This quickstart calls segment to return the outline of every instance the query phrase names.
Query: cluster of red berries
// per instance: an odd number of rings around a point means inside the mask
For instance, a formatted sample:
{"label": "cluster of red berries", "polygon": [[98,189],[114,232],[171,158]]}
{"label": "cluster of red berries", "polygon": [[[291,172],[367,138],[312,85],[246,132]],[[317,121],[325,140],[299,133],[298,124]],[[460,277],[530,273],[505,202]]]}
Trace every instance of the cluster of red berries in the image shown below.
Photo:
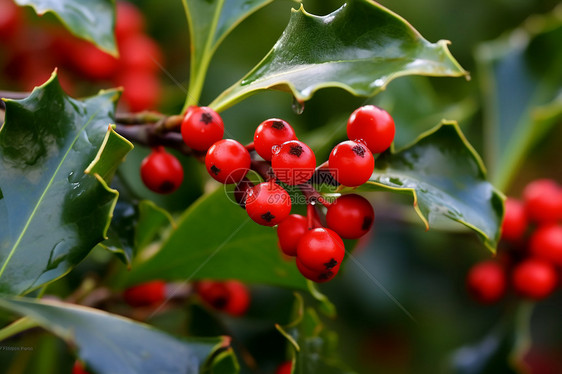
{"label": "cluster of red berries", "polygon": [[505,205],[505,213],[502,225],[502,246],[499,250],[497,259],[484,261],[473,266],[470,270],[467,277],[467,287],[476,300],[482,303],[492,303],[498,301],[506,294],[509,282],[517,294],[528,299],[539,300],[548,297],[557,287],[559,283],[559,274],[562,267],[562,188],[556,181],[549,179],[541,179],[530,182],[524,189],[522,200],[507,198]]}
{"label": "cluster of red berries", "polygon": [[116,24],[115,31],[120,58],[116,58],[98,48],[93,44],[74,37],[60,27],[42,26],[40,31],[35,29],[31,23],[26,20],[24,11],[11,0],[0,0],[0,42],[3,46],[0,56],[0,67],[5,71],[4,75],[13,79],[12,85],[20,89],[29,90],[47,80],[56,66],[58,69],[59,79],[67,93],[74,94],[76,90],[74,83],[86,79],[93,82],[107,83],[124,87],[123,99],[129,110],[135,112],[154,108],[160,96],[161,88],[158,72],[163,59],[161,50],[154,40],[144,33],[145,20],[139,10],[130,2],[120,1],[116,3]]}
{"label": "cluster of red berries", "polygon": [[[234,196],[252,220],[263,226],[276,226],[281,250],[287,255],[296,257],[296,264],[303,276],[317,282],[329,281],[338,271],[345,254],[343,238],[356,239],[368,232],[374,221],[374,212],[372,206],[364,197],[354,194],[342,196],[332,202],[328,202],[308,183],[317,171],[315,154],[309,146],[298,139],[292,126],[282,119],[274,118],[262,122],[255,130],[253,143],[245,146],[233,139],[223,139],[224,124],[219,114],[210,108],[193,106],[187,109],[181,125],[181,135],[186,145],[197,152],[205,152],[205,165],[210,177],[223,184],[236,184]],[[350,115],[347,125],[348,140],[334,146],[327,163],[321,166],[329,171],[335,181],[343,186],[356,187],[367,182],[374,170],[374,153],[380,153],[390,146],[394,138],[395,128],[393,118],[385,111],[370,104],[359,108]],[[156,192],[169,193],[178,188],[183,178],[183,172],[178,160],[159,146],[141,164],[141,177],[147,187]],[[292,204],[290,195],[286,189],[295,185],[308,199],[307,217],[291,213]],[[246,177],[250,169],[256,170],[265,181],[255,185]],[[320,220],[317,204],[325,206],[325,226]]]}
{"label": "cluster of red berries", "polygon": [[[215,281],[209,280],[202,280],[195,283],[193,289],[203,303],[211,308],[228,314],[234,316],[241,316],[245,314],[249,307],[251,299],[249,290],[246,285],[236,280]],[[176,296],[176,290],[170,290],[167,283],[161,280],[155,280],[133,286],[125,290],[122,295],[124,301],[129,305],[136,308],[143,307],[156,307],[165,302],[170,296]]]}

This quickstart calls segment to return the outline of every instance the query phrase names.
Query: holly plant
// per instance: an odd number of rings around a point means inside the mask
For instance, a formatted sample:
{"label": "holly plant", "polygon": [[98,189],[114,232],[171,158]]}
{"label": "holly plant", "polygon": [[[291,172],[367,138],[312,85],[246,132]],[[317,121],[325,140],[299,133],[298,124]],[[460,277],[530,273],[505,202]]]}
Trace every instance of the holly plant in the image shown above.
{"label": "holly plant", "polygon": [[[550,81],[528,79],[529,92],[519,95],[516,109],[521,120],[512,128],[513,115],[503,106],[511,99],[504,69],[522,53],[484,45],[479,51],[491,85],[485,127],[492,134],[474,147],[458,122],[475,115],[474,103],[442,105],[431,98],[431,90],[410,84],[438,80],[443,84],[469,84],[470,76],[453,55],[446,40],[428,41],[406,19],[372,0],[348,0],[326,14],[312,14],[313,1],[235,0],[183,0],[168,6],[112,0],[0,0],[0,41],[7,52],[0,59],[3,68],[0,141],[0,347],[7,372],[140,373],[358,373],[337,342],[338,311],[345,303],[327,292],[355,272],[369,279],[363,295],[382,288],[399,315],[417,319],[362,262],[365,245],[384,246],[384,226],[393,221],[406,231],[427,231],[462,236],[489,259],[497,257],[505,208],[513,224],[503,230],[520,239],[527,228],[505,203],[505,193],[518,165],[538,135],[530,137],[529,117],[543,125],[537,133],[545,134],[560,117],[560,89],[559,51],[540,68],[553,74]],[[538,239],[538,257],[514,264],[515,282],[528,299],[544,298],[557,287],[556,266],[562,265],[559,226]],[[470,292],[482,303],[497,302],[505,292],[506,268],[493,259],[468,274]],[[539,196],[562,196],[555,182],[534,194],[538,221],[549,211],[548,223],[562,220],[562,205],[552,207]],[[548,45],[560,35],[560,16],[536,21],[527,38]],[[152,17],[187,22],[183,28],[170,21],[158,38],[151,36]],[[511,337],[494,353],[505,366],[518,333]],[[455,356],[449,366],[457,372],[482,373]],[[288,20],[284,30],[268,41],[266,29],[281,20]],[[490,178],[476,147],[483,147],[493,172]],[[275,23],[264,16],[268,7],[276,7]],[[241,56],[251,49],[252,68]],[[546,284],[536,280],[546,271]],[[546,258],[554,264],[542,270]],[[543,104],[539,114],[530,110]]]}

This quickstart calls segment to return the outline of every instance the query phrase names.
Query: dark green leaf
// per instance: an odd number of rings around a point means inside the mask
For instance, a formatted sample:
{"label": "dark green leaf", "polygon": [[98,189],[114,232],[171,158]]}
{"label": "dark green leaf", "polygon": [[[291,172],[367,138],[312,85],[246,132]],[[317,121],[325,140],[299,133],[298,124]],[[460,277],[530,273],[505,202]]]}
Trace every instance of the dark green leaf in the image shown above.
{"label": "dark green leaf", "polygon": [[503,373],[508,374],[525,373],[523,362],[523,358],[529,346],[530,340],[530,333],[529,328],[531,315],[533,307],[529,304],[521,304],[516,314],[512,311],[502,319],[501,323],[497,326],[478,343],[461,347],[453,352],[448,363],[448,373],[461,374],[488,374]]}
{"label": "dark green leaf", "polygon": [[21,100],[6,100],[6,119],[0,133],[0,186],[2,193],[0,204],[0,292],[15,294],[26,293],[63,276],[85,257],[92,248],[105,237],[118,193],[108,187],[108,180],[132,146],[129,142],[114,132],[110,126],[119,92],[109,91],[83,101],[72,99],[64,94],[54,74],[48,82],[34,90],[28,98]]}
{"label": "dark green leaf", "polygon": [[435,129],[421,136],[416,143],[395,153],[387,151],[376,159],[374,173],[369,182],[358,189],[363,190],[374,190],[385,189],[413,196],[415,210],[428,229],[431,223],[438,223],[444,220],[452,220],[460,223],[475,231],[482,239],[488,248],[495,250],[499,237],[499,231],[503,214],[503,197],[486,179],[484,167],[479,157],[464,137],[456,123],[443,123]]}
{"label": "dark green leaf", "polygon": [[12,297],[0,298],[0,307],[18,314],[26,316],[42,327],[63,339],[71,346],[76,347],[78,357],[86,363],[87,367],[99,374],[119,374],[190,373],[199,373],[212,364],[212,355],[221,351],[231,352],[228,338],[207,338],[193,339],[177,338],[143,324],[115,315],[95,309],[60,302]]}
{"label": "dark green leaf", "polygon": [[161,249],[151,258],[135,263],[132,270],[127,276],[126,284],[134,284],[151,279],[160,279],[185,281],[206,278],[222,279],[235,278],[246,282],[268,284],[296,288],[306,290],[307,286],[305,280],[298,271],[294,263],[283,259],[277,245],[277,238],[275,229],[258,225],[250,220],[245,211],[229,198],[222,187],[214,192],[203,197],[195,203],[178,219],[177,227],[162,245]]}
{"label": "dark green leaf", "polygon": [[519,28],[497,40],[481,45],[477,54],[484,97],[485,125],[486,157],[493,181],[500,189],[505,189],[531,149],[562,117],[562,54],[562,20],[555,10],[552,14],[531,17]]}
{"label": "dark green leaf", "polygon": [[272,2],[274,0],[219,0],[215,1],[199,0],[183,0],[184,7],[186,12],[190,29],[191,45],[191,70],[190,93],[191,97],[188,98],[193,105],[197,104],[205,75],[212,56],[218,46],[227,35],[241,22],[247,17],[262,7]]}
{"label": "dark green leaf", "polygon": [[117,49],[113,31],[115,23],[115,0],[15,0],[18,5],[28,5],[34,8],[35,12],[40,15],[50,12],[54,13],[73,34],[83,39],[90,41],[94,43],[103,50],[117,56]]}
{"label": "dark green leaf", "polygon": [[305,306],[301,296],[296,294],[295,316],[293,321],[287,326],[276,326],[280,333],[286,337],[293,349],[291,350],[294,354],[293,363],[293,373],[298,374],[314,374],[318,373],[335,374],[351,374],[355,372],[345,367],[338,357],[337,342],[337,337],[335,333],[326,328],[313,308]]}
{"label": "dark green leaf", "polygon": [[210,106],[222,110],[261,90],[273,89],[291,92],[299,102],[307,101],[316,90],[325,87],[340,87],[358,96],[372,96],[381,91],[392,79],[406,75],[462,76],[467,74],[453,58],[447,48],[447,42],[430,43],[402,18],[374,2],[367,0],[353,0],[327,16],[318,16],[307,13],[302,6],[298,11],[293,10],[290,21],[283,34],[269,53],[248,75],[220,95]]}

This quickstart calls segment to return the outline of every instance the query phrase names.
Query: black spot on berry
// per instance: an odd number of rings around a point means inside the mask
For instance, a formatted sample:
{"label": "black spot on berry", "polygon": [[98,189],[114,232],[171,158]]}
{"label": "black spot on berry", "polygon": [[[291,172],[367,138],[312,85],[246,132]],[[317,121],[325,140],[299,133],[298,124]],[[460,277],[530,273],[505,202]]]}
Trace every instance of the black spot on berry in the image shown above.
{"label": "black spot on berry", "polygon": [[265,221],[269,223],[270,222],[276,217],[268,211],[264,214],[261,215],[261,218],[265,220]]}
{"label": "black spot on berry", "polygon": [[368,216],[366,217],[364,217],[364,218],[361,229],[364,231],[368,230],[370,227],[373,221],[372,217]]}
{"label": "black spot on berry", "polygon": [[206,113],[202,113],[200,118],[200,122],[202,122],[207,125],[213,122],[213,117],[210,113],[204,112]]}
{"label": "black spot on berry", "polygon": [[220,169],[214,165],[212,165],[210,169],[213,173],[214,175],[218,175],[220,173],[221,169]]}
{"label": "black spot on berry", "polygon": [[290,147],[289,154],[294,155],[298,157],[300,157],[304,151],[303,147],[299,145],[291,145]]}
{"label": "black spot on berry", "polygon": [[173,191],[175,188],[175,184],[170,181],[165,181],[159,186],[158,190],[162,193],[169,193]]}
{"label": "black spot on berry", "polygon": [[225,308],[228,302],[228,298],[226,297],[217,297],[216,299],[212,300],[212,306],[220,310]]}
{"label": "black spot on berry", "polygon": [[285,127],[284,123],[281,121],[274,121],[271,126],[272,126],[273,129],[279,130],[283,130]]}
{"label": "black spot on berry", "polygon": [[319,280],[324,281],[330,279],[333,275],[334,273],[331,271],[325,271],[327,272],[322,272],[318,277]]}
{"label": "black spot on berry", "polygon": [[365,155],[365,149],[360,145],[355,145],[352,149],[353,152],[357,155],[361,157],[364,157]]}
{"label": "black spot on berry", "polygon": [[332,258],[331,260],[326,263],[324,263],[324,267],[325,266],[327,270],[329,270],[335,267],[338,263],[335,259]]}

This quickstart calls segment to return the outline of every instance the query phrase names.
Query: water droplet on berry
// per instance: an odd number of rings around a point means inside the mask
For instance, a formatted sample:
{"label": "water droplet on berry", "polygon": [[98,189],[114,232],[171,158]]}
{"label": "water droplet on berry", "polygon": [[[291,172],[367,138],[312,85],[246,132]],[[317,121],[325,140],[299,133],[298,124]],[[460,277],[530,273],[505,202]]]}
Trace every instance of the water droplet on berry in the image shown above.
{"label": "water droplet on berry", "polygon": [[272,154],[278,154],[280,152],[281,148],[281,146],[279,145],[275,145],[271,148]]}
{"label": "water droplet on berry", "polygon": [[293,96],[292,109],[294,112],[295,113],[299,115],[303,113],[304,109],[304,102],[299,101],[299,100],[294,97]]}

